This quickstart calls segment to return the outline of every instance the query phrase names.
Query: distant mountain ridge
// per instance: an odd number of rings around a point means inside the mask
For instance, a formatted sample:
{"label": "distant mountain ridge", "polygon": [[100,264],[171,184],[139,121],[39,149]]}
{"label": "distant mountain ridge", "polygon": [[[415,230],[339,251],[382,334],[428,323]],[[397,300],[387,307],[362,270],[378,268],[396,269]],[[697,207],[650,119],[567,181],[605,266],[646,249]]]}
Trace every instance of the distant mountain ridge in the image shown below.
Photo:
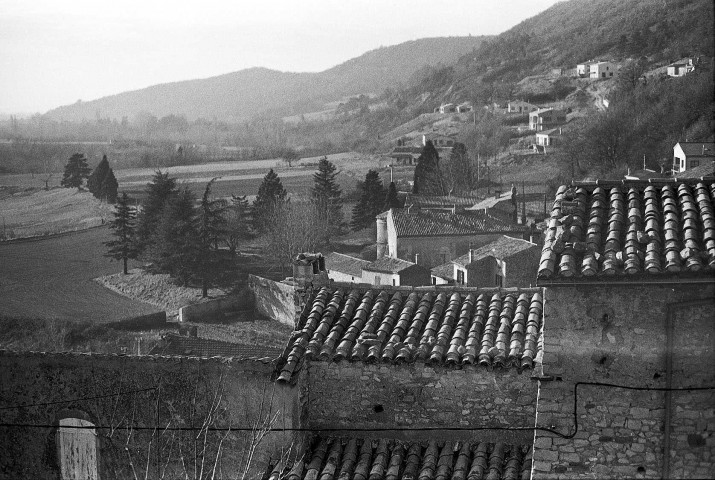
{"label": "distant mountain ridge", "polygon": [[159,117],[173,114],[186,116],[190,120],[198,118],[233,120],[245,119],[266,111],[337,100],[345,96],[363,93],[380,93],[389,87],[396,88],[408,81],[417,72],[427,66],[447,65],[480,46],[486,37],[445,37],[421,39],[376,49],[320,73],[302,73],[282,72],[265,68],[252,68],[208,78],[161,84],[138,90],[125,92],[95,100],[62,106],[46,113],[51,118],[61,120],[77,120],[101,118],[131,118],[142,111]]}

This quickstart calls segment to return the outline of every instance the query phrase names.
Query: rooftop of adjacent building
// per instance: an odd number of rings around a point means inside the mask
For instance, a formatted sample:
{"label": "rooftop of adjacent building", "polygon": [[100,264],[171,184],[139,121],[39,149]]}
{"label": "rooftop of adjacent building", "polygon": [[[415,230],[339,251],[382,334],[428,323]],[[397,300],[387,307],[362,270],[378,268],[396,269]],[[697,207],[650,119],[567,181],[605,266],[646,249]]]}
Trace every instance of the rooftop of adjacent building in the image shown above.
{"label": "rooftop of adjacent building", "polygon": [[480,211],[475,211],[470,214],[441,212],[408,207],[401,209],[392,209],[385,215],[391,215],[394,224],[397,237],[413,237],[459,235],[472,235],[486,233],[507,233],[522,232],[526,230],[524,226],[510,223]]}
{"label": "rooftop of adjacent building", "polygon": [[496,240],[452,260],[452,262],[465,267],[474,261],[489,257],[493,257],[502,260],[529,249],[538,247],[535,243],[525,240],[503,235]]}

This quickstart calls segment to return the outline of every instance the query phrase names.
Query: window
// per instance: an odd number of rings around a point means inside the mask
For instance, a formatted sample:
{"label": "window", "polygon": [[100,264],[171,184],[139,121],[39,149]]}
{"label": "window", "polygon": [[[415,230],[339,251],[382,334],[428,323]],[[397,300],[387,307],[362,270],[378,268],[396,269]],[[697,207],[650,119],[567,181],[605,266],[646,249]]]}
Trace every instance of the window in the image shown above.
{"label": "window", "polygon": [[396,281],[393,277],[392,284],[394,286],[396,286]]}
{"label": "window", "polygon": [[701,164],[700,163],[698,160],[695,160],[691,161],[691,168],[696,167],[697,167]]}
{"label": "window", "polygon": [[465,272],[462,270],[458,269],[457,272],[457,284],[462,285],[466,284],[465,283]]}
{"label": "window", "polygon": [[374,284],[377,285],[381,285],[381,277],[378,275],[376,275],[374,279]]}
{"label": "window", "polygon": [[436,285],[437,283],[437,279],[436,277],[432,277],[432,285]]}
{"label": "window", "polygon": [[503,278],[501,275],[497,274],[495,276],[495,285],[498,287],[502,287],[503,285]]}
{"label": "window", "polygon": [[97,443],[97,436],[93,424],[89,421],[77,418],[64,418],[59,421],[59,427],[57,431],[57,443],[61,476],[61,480],[98,480]]}

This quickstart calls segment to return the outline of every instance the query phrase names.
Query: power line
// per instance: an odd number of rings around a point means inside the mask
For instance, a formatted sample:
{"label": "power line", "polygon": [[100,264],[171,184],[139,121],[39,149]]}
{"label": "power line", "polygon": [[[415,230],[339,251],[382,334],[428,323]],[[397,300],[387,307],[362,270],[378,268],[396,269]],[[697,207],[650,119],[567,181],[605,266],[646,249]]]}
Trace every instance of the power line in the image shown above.
{"label": "power line", "polygon": [[157,386],[143,389],[132,390],[110,394],[87,397],[82,397],[66,400],[28,404],[14,405],[10,406],[0,407],[0,410],[4,410],[45,406],[67,403],[79,402],[89,400],[99,399],[144,392],[157,390]]}

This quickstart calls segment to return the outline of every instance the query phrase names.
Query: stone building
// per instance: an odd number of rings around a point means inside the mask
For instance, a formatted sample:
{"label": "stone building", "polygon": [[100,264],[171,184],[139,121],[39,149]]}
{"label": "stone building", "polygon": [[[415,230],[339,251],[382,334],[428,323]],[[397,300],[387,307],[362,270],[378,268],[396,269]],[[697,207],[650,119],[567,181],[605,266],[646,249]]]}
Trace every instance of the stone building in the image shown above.
{"label": "stone building", "polygon": [[521,238],[526,230],[524,226],[513,224],[483,212],[475,212],[468,214],[442,212],[409,207],[402,209],[392,209],[376,217],[377,225],[377,254],[379,259],[385,256],[407,260],[429,268],[445,263],[468,252],[469,247],[476,248],[491,242],[506,234]]}

